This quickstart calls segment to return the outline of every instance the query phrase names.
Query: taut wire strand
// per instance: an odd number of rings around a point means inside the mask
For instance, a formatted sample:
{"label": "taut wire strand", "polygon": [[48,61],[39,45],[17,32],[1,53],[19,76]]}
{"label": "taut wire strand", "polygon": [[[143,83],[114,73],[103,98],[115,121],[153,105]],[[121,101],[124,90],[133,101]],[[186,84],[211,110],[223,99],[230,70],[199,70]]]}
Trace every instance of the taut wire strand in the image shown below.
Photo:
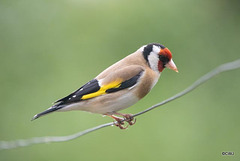
{"label": "taut wire strand", "polygon": [[[36,137],[28,139],[24,139],[12,141],[0,141],[0,150],[17,148],[20,147],[24,147],[29,146],[35,144],[47,143],[56,142],[62,142],[72,140],[89,133],[106,127],[114,125],[116,122],[112,122],[104,124],[103,124],[74,134],[66,136],[56,136]],[[140,112],[133,115],[135,117],[143,114],[156,108],[174,100],[180,97],[181,97],[195,89],[199,86],[212,78],[218,74],[222,73],[223,72],[233,70],[239,68],[240,68],[240,59],[227,63],[221,65],[209,72],[200,78],[191,85],[182,91],[171,97],[159,103],[152,106],[153,107],[148,108],[145,110]]]}

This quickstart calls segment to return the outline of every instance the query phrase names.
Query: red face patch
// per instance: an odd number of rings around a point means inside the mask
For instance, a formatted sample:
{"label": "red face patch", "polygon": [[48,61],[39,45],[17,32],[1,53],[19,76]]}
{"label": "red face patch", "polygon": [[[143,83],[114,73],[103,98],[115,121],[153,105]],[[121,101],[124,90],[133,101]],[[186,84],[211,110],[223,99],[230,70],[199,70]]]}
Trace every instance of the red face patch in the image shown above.
{"label": "red face patch", "polygon": [[160,59],[158,63],[158,68],[159,72],[162,72],[165,67],[166,64],[172,59],[172,55],[169,49],[168,48],[164,48],[163,50],[162,48],[159,54],[159,57]]}
{"label": "red face patch", "polygon": [[162,61],[158,61],[158,68],[159,72],[162,72],[164,68],[163,62]]}
{"label": "red face patch", "polygon": [[168,58],[170,61],[172,59],[172,55],[169,49],[168,48],[164,48],[163,50],[162,48],[159,54],[164,56]]}

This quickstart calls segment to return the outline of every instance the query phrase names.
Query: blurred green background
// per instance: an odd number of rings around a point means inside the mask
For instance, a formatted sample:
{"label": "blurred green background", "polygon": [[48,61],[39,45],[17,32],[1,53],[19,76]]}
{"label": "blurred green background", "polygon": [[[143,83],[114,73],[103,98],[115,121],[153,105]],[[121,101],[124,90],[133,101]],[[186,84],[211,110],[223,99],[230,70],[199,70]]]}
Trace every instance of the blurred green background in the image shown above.
{"label": "blurred green background", "polygon": [[[182,0],[162,1],[150,0],[146,1],[128,0],[51,0],[14,0],[10,1],[0,0],[0,97],[1,101],[0,116],[0,140],[7,140],[24,139],[39,136],[57,136],[68,135],[98,125],[112,121],[110,118],[79,111],[62,113],[54,113],[33,122],[29,121],[33,115],[46,109],[56,100],[70,93],[94,77],[105,68],[136,50],[143,45],[152,42],[158,42],[165,45],[172,51],[174,60],[180,72],[179,74],[166,69],[162,74],[159,82],[148,96],[132,107],[123,111],[129,113],[136,113],[173,95],[187,87],[201,76],[222,63],[232,61],[240,57],[240,1],[216,0]],[[137,123],[125,131],[114,127],[109,127],[68,142],[35,145],[17,149],[0,151],[0,161],[55,160],[61,161],[70,160],[114,160],[118,161],[122,160],[157,161],[161,160],[176,161],[180,160],[189,161],[197,161],[210,160],[214,161],[229,160],[240,160],[240,116],[239,98],[240,92],[240,70],[234,70],[217,76],[197,89],[181,98],[156,109],[137,118]],[[221,156],[224,151],[235,151],[235,156]]]}

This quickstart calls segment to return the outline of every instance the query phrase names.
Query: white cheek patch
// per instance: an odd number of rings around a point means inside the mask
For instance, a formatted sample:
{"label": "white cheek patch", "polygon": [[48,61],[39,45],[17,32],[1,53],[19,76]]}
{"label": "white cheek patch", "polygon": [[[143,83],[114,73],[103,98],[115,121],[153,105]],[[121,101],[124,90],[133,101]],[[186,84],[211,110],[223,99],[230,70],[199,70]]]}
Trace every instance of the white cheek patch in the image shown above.
{"label": "white cheek patch", "polygon": [[158,69],[158,63],[159,61],[158,54],[154,53],[156,52],[151,52],[148,57],[148,61],[150,66],[152,70],[156,71],[160,71]]}

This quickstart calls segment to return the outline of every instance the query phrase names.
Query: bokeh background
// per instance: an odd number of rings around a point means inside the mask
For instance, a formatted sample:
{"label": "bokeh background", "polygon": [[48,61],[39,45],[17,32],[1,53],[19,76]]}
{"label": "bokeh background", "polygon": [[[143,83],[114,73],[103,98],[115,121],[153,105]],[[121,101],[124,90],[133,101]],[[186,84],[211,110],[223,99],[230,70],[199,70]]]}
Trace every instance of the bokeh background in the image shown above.
{"label": "bokeh background", "polygon": [[[180,72],[179,74],[166,69],[162,74],[160,80],[151,93],[138,103],[123,112],[130,113],[136,113],[173,95],[187,87],[201,76],[222,63],[232,61],[240,57],[240,1],[216,0],[151,0],[145,1],[131,0],[50,0],[14,0],[10,1],[0,0],[0,98],[1,102],[0,113],[0,140],[7,140],[24,139],[39,136],[59,136],[68,135],[98,125],[113,121],[109,118],[80,111],[61,113],[54,113],[33,122],[29,121],[33,115],[46,109],[56,100],[70,93],[94,77],[105,68],[136,50],[143,45],[152,42],[158,42],[165,45],[172,51],[174,60]],[[94,161],[109,160],[136,160],[143,161],[147,160],[156,161],[162,160],[175,161],[179,160],[192,161],[210,160],[214,161],[229,160],[240,160],[240,116],[239,96],[240,92],[240,70],[234,70],[217,76],[197,89],[183,97],[138,117],[135,125],[126,130],[120,130],[115,127],[109,127],[68,142],[35,145],[29,147],[0,151],[0,161],[10,161],[14,160],[23,161],[32,160],[36,161],[51,160],[63,161],[68,160],[90,160]],[[224,151],[233,151],[235,156],[221,156]]]}

